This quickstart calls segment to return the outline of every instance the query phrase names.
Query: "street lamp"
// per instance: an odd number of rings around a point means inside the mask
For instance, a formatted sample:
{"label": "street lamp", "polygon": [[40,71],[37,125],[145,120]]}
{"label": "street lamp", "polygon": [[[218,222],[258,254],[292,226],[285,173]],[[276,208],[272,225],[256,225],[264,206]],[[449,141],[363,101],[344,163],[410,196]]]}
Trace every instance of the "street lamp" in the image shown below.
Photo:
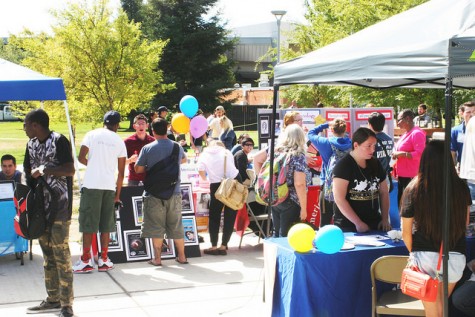
{"label": "street lamp", "polygon": [[274,10],[270,12],[275,16],[275,17],[277,21],[277,64],[281,63],[280,62],[280,29],[281,21],[286,12],[285,10]]}

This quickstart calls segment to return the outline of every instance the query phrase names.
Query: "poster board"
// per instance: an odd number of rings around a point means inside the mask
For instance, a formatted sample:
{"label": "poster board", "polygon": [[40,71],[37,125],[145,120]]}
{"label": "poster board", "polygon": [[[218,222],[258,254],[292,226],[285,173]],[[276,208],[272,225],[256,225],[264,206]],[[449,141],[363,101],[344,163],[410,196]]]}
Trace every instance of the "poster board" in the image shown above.
{"label": "poster board", "polygon": [[[154,255],[153,246],[150,238],[140,238],[141,225],[143,220],[142,200],[143,186],[123,186],[120,198],[124,206],[119,208],[116,214],[116,231],[110,233],[111,240],[109,246],[108,255],[112,262],[117,263],[124,263],[134,261],[143,261],[151,259]],[[162,259],[175,258],[175,251],[174,244],[172,239],[165,239],[166,248],[162,248]],[[202,256],[201,254],[198,243],[194,244],[185,244],[185,255],[189,258]],[[188,208],[185,213],[193,216],[194,226],[196,227],[196,220],[194,216],[194,206],[193,202],[188,202],[187,206]],[[191,184],[183,183],[184,191],[191,189]],[[96,241],[100,241],[99,233]],[[100,252],[100,243],[98,243],[98,249]]]}
{"label": "poster board", "polygon": [[[343,118],[347,123],[347,131],[350,138],[355,130],[356,130],[360,127],[368,127],[367,119],[372,112],[380,112],[385,116],[386,120],[383,131],[394,139],[394,109],[391,107],[382,107],[380,108],[297,108],[281,109],[277,110],[277,119],[282,120],[286,112],[291,111],[299,112],[302,116],[303,122],[303,126],[308,130],[312,129],[316,126],[323,123],[332,121],[337,118]],[[266,129],[264,133],[258,130],[260,148],[269,144],[270,136],[270,132],[267,127],[269,127],[272,116],[272,109],[258,109],[258,129],[261,129],[263,124]],[[325,136],[329,137],[331,132],[328,128],[324,133]],[[269,123],[261,123],[261,121],[265,122]],[[276,136],[279,131],[276,131]]]}

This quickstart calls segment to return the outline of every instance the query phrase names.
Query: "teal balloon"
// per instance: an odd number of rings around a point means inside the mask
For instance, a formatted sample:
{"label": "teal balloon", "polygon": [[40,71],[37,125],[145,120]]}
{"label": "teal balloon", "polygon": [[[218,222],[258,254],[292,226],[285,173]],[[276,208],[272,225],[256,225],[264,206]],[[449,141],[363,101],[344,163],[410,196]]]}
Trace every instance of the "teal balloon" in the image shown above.
{"label": "teal balloon", "polygon": [[196,98],[190,95],[186,95],[180,100],[179,107],[180,109],[183,114],[187,117],[191,119],[195,116],[198,110],[198,102]]}
{"label": "teal balloon", "polygon": [[344,242],[344,235],[341,229],[334,225],[327,225],[319,229],[314,239],[314,243],[317,249],[322,252],[328,254],[333,254],[339,252],[343,246]]}

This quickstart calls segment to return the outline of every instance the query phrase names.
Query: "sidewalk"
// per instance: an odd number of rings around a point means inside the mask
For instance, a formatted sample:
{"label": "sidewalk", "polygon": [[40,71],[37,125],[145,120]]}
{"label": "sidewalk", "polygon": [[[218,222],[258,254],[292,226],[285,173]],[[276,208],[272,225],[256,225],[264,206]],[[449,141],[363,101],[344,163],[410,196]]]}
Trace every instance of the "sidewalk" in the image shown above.
{"label": "sidewalk", "polygon": [[[239,236],[233,233],[227,256],[214,256],[206,255],[196,258],[189,258],[190,265],[181,265],[173,260],[162,260],[163,267],[154,267],[144,262],[132,262],[121,264],[116,264],[113,270],[102,273],[95,271],[89,274],[74,274],[75,303],[74,308],[75,316],[84,317],[108,317],[129,316],[138,317],[165,316],[247,316],[269,316],[270,314],[262,300],[263,296],[263,246],[255,235],[245,235],[242,248],[238,250]],[[26,316],[26,308],[40,303],[46,296],[44,285],[41,250],[38,245],[33,244],[33,261],[25,254],[25,265],[21,266],[13,254],[0,257],[0,311],[4,317]],[[80,248],[79,242],[70,242],[73,262],[79,258]],[[206,242],[199,245],[201,249],[209,247],[209,238],[207,234],[203,234]],[[57,314],[41,314],[40,316],[57,316]]]}

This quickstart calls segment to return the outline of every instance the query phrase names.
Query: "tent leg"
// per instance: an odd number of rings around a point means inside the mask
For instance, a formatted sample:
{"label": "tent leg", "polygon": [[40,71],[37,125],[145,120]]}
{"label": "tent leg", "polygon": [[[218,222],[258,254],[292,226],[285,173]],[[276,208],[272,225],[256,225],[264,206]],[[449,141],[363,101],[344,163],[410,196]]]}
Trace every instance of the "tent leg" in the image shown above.
{"label": "tent leg", "polygon": [[450,169],[452,158],[450,149],[452,118],[452,101],[453,85],[452,78],[446,78],[445,97],[445,131],[444,154],[444,164],[445,168],[444,179],[444,190],[445,194],[444,201],[444,219],[443,238],[442,240],[444,244],[443,251],[443,282],[444,288],[443,292],[444,296],[444,312],[443,316],[449,316],[448,299],[448,257],[449,251],[448,244],[449,238],[448,225],[450,221],[450,206],[452,205],[450,191],[452,187],[450,175],[452,172]]}
{"label": "tent leg", "polygon": [[82,187],[80,175],[79,166],[79,162],[77,158],[77,155],[75,145],[74,134],[73,134],[68,105],[66,100],[63,101],[69,131],[70,140],[72,148],[72,153],[73,155],[75,168],[78,182],[78,187],[80,188]]}
{"label": "tent leg", "polygon": [[[268,153],[270,160],[270,175],[273,175],[273,171],[275,140],[276,113],[277,104],[279,104],[279,85],[274,85],[273,98],[273,103],[271,120],[270,127],[270,140],[271,140],[270,144],[269,153]],[[272,207],[270,202],[267,207],[268,218],[266,232],[268,237],[270,233],[270,221],[272,213]],[[270,186],[273,187],[273,186],[271,177],[271,182]],[[271,201],[272,199],[274,197],[271,197]]]}

